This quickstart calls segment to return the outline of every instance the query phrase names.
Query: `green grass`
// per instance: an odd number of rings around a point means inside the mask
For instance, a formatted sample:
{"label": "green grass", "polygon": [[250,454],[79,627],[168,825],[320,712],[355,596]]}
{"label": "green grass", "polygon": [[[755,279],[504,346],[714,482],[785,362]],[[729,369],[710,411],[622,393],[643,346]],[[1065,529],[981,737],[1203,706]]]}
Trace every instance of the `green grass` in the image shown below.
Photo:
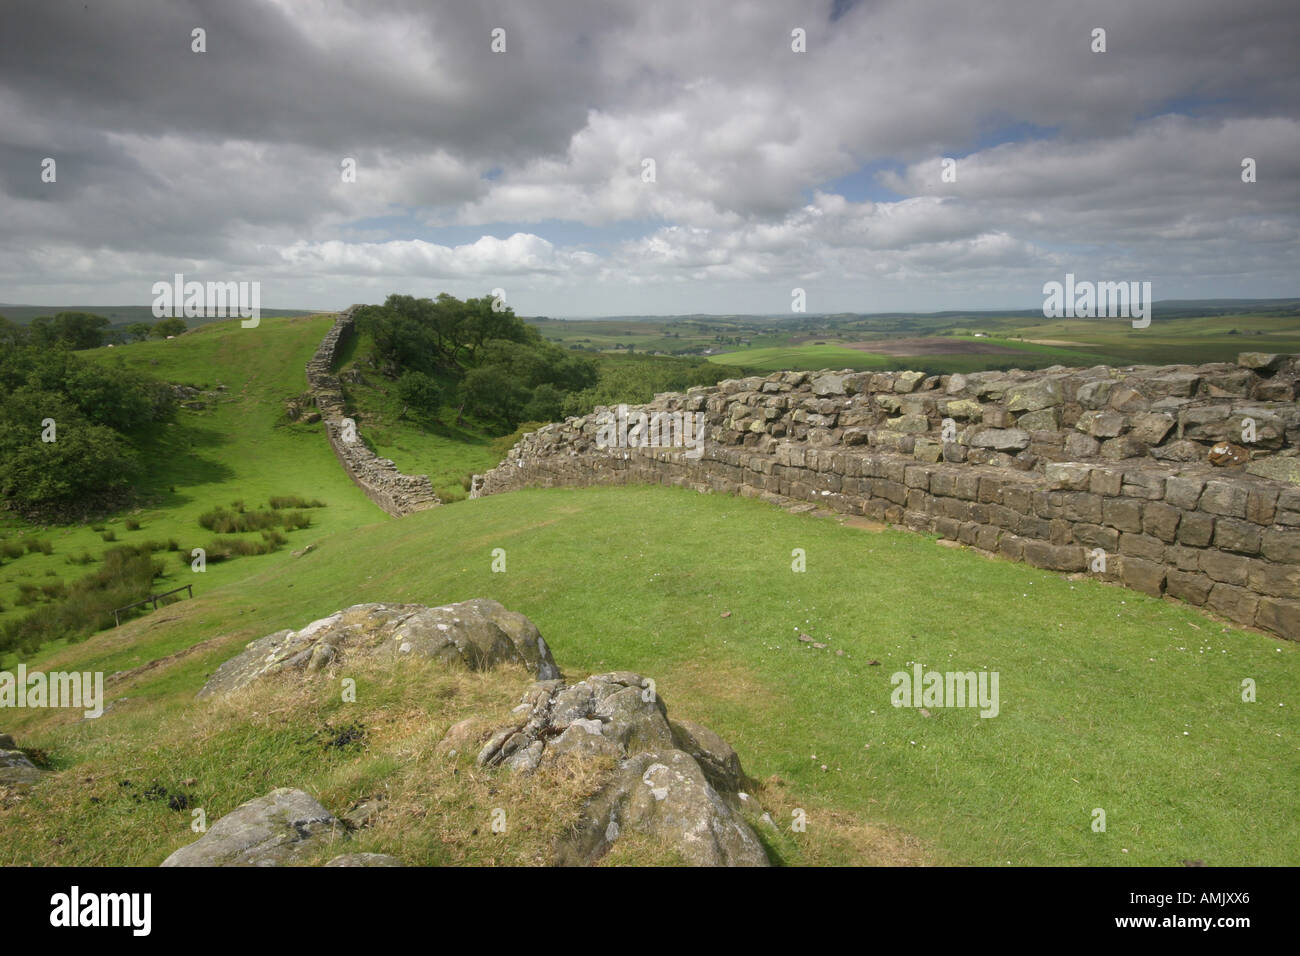
{"label": "green grass", "polygon": [[[390,751],[353,755],[348,770],[297,754],[294,733],[328,713],[329,684],[303,692],[313,712],[309,720],[213,713],[192,698],[208,673],[252,639],[362,601],[449,602],[487,595],[534,619],[569,676],[626,668],[655,677],[671,714],[705,723],[733,744],[784,822],[792,805],[808,810],[808,834],[781,836],[778,850],[789,862],[872,861],[855,855],[843,821],[900,828],[921,840],[927,859],[947,863],[1172,865],[1189,858],[1208,863],[1294,865],[1300,858],[1300,824],[1294,812],[1300,768],[1294,729],[1300,647],[1216,622],[1189,607],[936,545],[930,538],[902,532],[869,532],[739,499],[657,487],[523,491],[322,536],[317,551],[296,560],[285,552],[230,563],[232,577],[158,613],[28,664],[53,669],[127,670],[208,641],[187,657],[109,688],[108,698],[129,698],[98,722],[75,723],[70,715],[15,710],[7,727],[23,744],[46,749],[63,774],[43,785],[41,828],[6,827],[2,862],[155,862],[190,838],[184,816],[150,810],[171,829],[118,828],[66,793],[77,776],[112,759],[134,780],[198,778],[213,797],[198,796],[221,812],[276,785],[298,786],[339,800],[400,767]],[[935,710],[932,716],[890,707],[890,675],[916,661],[931,669],[1000,672],[1001,715],[983,720],[972,710]],[[415,823],[415,848],[405,854],[396,833],[387,849],[415,862],[441,859]],[[1239,686],[1246,676],[1258,682],[1259,703],[1242,703]],[[506,549],[507,572],[490,572],[493,548]],[[1092,810],[1106,809],[1107,833],[1091,832]],[[791,550],[807,551],[807,572],[791,572]],[[821,652],[795,640],[801,630],[830,646]],[[40,837],[55,831],[72,836],[61,850]]]}
{"label": "green grass", "polygon": [[[325,439],[321,425],[286,424],[283,413],[285,399],[305,391],[305,366],[334,319],[329,315],[288,318],[264,318],[256,329],[243,329],[237,320],[211,323],[175,340],[149,342],[79,353],[89,360],[134,368],[167,381],[194,385],[210,390],[225,384],[220,400],[201,411],[178,409],[176,422],[162,429],[143,448],[148,470],[140,489],[146,503],[131,513],[153,539],[176,538],[184,551],[205,546],[211,535],[197,524],[200,514],[243,498],[251,509],[265,506],[273,495],[293,495],[322,500],[329,506],[312,512],[312,528],[293,533],[291,548],[299,548],[318,536],[389,518],[354,486],[340,468]],[[112,545],[88,524],[44,529],[5,513],[0,519],[0,535],[15,543],[35,534],[51,543],[51,554],[29,554],[0,566],[0,623],[25,611],[14,606],[20,582],[52,571],[68,573],[67,558],[86,552],[97,558]],[[158,583],[160,590],[193,582],[199,593],[248,574],[248,563],[267,559],[251,557],[210,567],[202,576],[168,563],[168,577]],[[120,519],[97,523],[119,540],[132,540]],[[0,654],[0,668],[13,662]]]}

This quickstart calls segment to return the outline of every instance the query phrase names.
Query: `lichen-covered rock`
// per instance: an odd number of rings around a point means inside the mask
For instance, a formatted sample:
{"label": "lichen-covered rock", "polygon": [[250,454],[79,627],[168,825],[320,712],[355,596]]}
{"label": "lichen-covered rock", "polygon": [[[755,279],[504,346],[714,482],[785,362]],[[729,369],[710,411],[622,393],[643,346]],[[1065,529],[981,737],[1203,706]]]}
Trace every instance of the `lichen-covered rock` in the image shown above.
{"label": "lichen-covered rock", "polygon": [[250,643],[244,652],[221,665],[199,692],[199,698],[229,693],[270,674],[286,670],[318,671],[354,656],[408,656],[460,661],[474,670],[483,670],[505,661],[525,664],[539,679],[555,679],[561,675],[541,634],[528,618],[488,599],[478,599],[432,608],[421,605],[359,604],[318,620],[297,631],[281,630]]}
{"label": "lichen-covered rock", "polygon": [[516,720],[493,734],[476,758],[480,767],[502,766],[524,774],[561,759],[611,758],[619,761],[616,778],[587,803],[577,832],[556,846],[556,862],[561,865],[590,863],[599,858],[620,835],[630,829],[675,847],[686,861],[698,865],[768,865],[767,856],[739,810],[746,801],[756,809],[751,797],[740,794],[745,778],[735,751],[712,731],[688,721],[669,722],[665,706],[652,681],[632,672],[613,672],[568,685],[560,680],[537,682],[526,692]]}
{"label": "lichen-covered rock", "polygon": [[688,720],[675,720],[670,723],[676,748],[690,754],[696,761],[711,785],[725,793],[737,793],[743,791],[745,784],[745,776],[742,770],[739,758],[734,749],[718,735],[708,728]]}
{"label": "lichen-covered rock", "polygon": [[556,847],[557,865],[580,865],[594,862],[628,831],[647,835],[674,848],[688,864],[700,866],[764,866],[771,865],[762,846],[747,822],[733,810],[706,778],[697,760],[679,749],[641,752],[622,761],[616,779],[588,804],[583,825]]}
{"label": "lichen-covered rock", "polygon": [[14,746],[13,739],[8,735],[0,735],[0,786],[24,787],[29,786],[39,781],[44,772],[35,766],[25,753]]}
{"label": "lichen-covered rock", "polygon": [[344,838],[344,833],[338,820],[318,802],[303,791],[290,788],[280,788],[263,797],[249,801],[220,819],[197,841],[172,853],[160,864],[165,867],[190,866],[277,866],[293,863],[332,841]]}
{"label": "lichen-covered rock", "polygon": [[538,682],[526,693],[517,721],[497,731],[480,751],[477,762],[482,766],[504,765],[514,769],[533,770],[544,760],[552,761],[564,754],[624,756],[645,749],[673,747],[673,734],[667,720],[666,710],[650,682],[628,671],[592,676],[571,686],[559,680]]}

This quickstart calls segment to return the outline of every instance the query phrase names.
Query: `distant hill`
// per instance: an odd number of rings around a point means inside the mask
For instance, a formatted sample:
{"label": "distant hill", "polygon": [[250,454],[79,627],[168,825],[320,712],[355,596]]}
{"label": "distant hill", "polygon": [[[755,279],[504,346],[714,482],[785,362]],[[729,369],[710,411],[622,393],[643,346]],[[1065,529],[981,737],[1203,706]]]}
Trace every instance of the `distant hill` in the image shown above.
{"label": "distant hill", "polygon": [[[114,306],[82,305],[34,306],[0,303],[0,315],[17,324],[24,325],[41,316],[52,316],[60,312],[69,311],[87,312],[107,318],[114,327],[120,327],[137,322],[156,322],[151,306],[118,305]],[[318,310],[294,310],[263,308],[261,314],[267,317],[278,316],[297,317],[315,314]],[[192,328],[226,318],[214,316],[185,318],[187,325]]]}
{"label": "distant hill", "polygon": [[[698,313],[663,315],[544,316],[528,316],[526,321],[619,322],[662,322],[666,320],[752,323],[786,321],[793,319],[878,320],[932,319],[1006,317],[1042,318],[1042,307],[1027,309],[947,310],[932,312],[811,312],[807,313],[719,314]],[[1300,298],[1270,298],[1157,300],[1153,304],[1153,311],[1163,318],[1190,317],[1218,315],[1257,314],[1300,315]]]}

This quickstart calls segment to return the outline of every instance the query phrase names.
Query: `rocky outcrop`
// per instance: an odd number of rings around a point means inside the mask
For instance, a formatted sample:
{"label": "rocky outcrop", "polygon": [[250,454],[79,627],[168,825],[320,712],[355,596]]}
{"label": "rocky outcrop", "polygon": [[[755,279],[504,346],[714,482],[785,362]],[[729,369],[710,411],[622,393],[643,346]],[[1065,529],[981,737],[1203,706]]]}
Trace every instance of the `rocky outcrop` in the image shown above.
{"label": "rocky outcrop", "polygon": [[440,607],[375,603],[355,605],[299,629],[278,631],[250,643],[244,652],[222,664],[198,693],[200,698],[231,693],[266,676],[288,670],[315,672],[356,657],[419,657],[458,661],[479,671],[507,661],[526,665],[539,679],[550,680],[561,676],[545,641],[532,621],[492,600],[477,599]]}
{"label": "rocky outcrop", "polygon": [[[660,483],[868,516],[1052,570],[1087,573],[1154,595],[1169,595],[1236,621],[1300,640],[1300,460],[1300,357],[1246,353],[1234,364],[996,372],[928,376],[918,372],[782,372],[657,396],[652,403],[627,410],[627,422],[642,412],[661,435],[678,435],[685,414],[703,416],[704,442],[691,455],[682,442],[635,448],[630,428],[610,427],[611,408],[526,434],[499,467],[473,481],[472,498],[530,486]],[[1222,442],[1240,449],[1229,456],[1211,452]]]}
{"label": "rocky outcrop", "polygon": [[582,822],[573,835],[557,844],[555,862],[562,865],[590,864],[599,858],[626,832],[642,834],[673,847],[688,864],[705,866],[768,865],[766,852],[741,813],[757,806],[741,788],[744,778],[736,753],[714,733],[691,723],[672,725],[652,682],[627,671],[592,676],[571,685],[559,680],[537,682],[525,695],[514,722],[494,733],[480,751],[476,762],[483,767],[501,766],[524,774],[562,759],[612,758],[618,761],[616,776],[584,808]]}
{"label": "rocky outcrop", "polygon": [[[244,652],[222,665],[200,692],[201,697],[230,693],[265,676],[289,669],[307,672],[365,654],[459,662],[479,669],[507,660],[526,664],[537,676],[508,725],[491,733],[486,722],[472,715],[452,725],[433,751],[446,759],[477,751],[477,766],[527,774],[561,760],[608,760],[614,768],[613,775],[582,808],[579,825],[555,842],[552,862],[562,865],[590,864],[602,857],[622,836],[633,832],[667,848],[685,863],[710,866],[769,865],[767,854],[745,817],[762,817],[761,807],[745,790],[746,779],[736,752],[711,730],[688,721],[671,722],[653,681],[631,672],[611,672],[569,684],[563,678],[537,628],[527,618],[484,598],[436,608],[413,605],[367,604],[353,606],[296,631],[281,631],[250,643]],[[244,804],[218,821],[204,837],[168,856],[163,866],[279,866],[301,862],[383,813],[382,797],[365,798],[339,819],[301,790],[283,788]],[[335,855],[326,866],[400,866],[402,861],[376,853]]]}
{"label": "rocky outcrop", "polygon": [[[427,476],[402,474],[390,459],[380,458],[364,444],[354,426],[345,426],[345,405],[341,382],[332,369],[338,350],[354,332],[354,312],[360,306],[353,306],[339,315],[307,367],[308,393],[322,419],[331,446],[347,474],[368,497],[390,515],[400,516],[441,504]],[[296,401],[297,413],[301,413],[302,401]]]}
{"label": "rocky outcrop", "polygon": [[38,782],[45,772],[37,767],[23,750],[19,749],[10,734],[0,734],[0,787],[26,787]]}
{"label": "rocky outcrop", "polygon": [[197,841],[172,853],[160,865],[165,867],[192,866],[279,866],[292,864],[334,842],[345,838],[345,832],[339,821],[316,800],[299,789],[280,788],[263,797],[249,801],[220,819]]}

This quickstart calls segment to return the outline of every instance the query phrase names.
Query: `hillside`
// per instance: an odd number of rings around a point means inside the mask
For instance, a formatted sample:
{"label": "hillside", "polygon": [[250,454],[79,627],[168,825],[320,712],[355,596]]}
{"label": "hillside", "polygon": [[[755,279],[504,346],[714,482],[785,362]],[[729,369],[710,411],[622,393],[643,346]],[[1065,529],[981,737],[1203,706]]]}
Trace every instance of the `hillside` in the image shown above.
{"label": "hillside", "polygon": [[[202,408],[181,407],[176,421],[150,439],[143,450],[150,466],[140,492],[146,504],[107,520],[50,528],[35,526],[7,512],[0,513],[0,536],[19,547],[32,538],[49,542],[52,553],[31,552],[0,565],[0,625],[26,612],[18,603],[21,584],[37,585],[76,579],[95,565],[70,563],[85,554],[96,561],[111,546],[174,539],[184,553],[207,544],[214,535],[197,523],[202,513],[243,501],[248,508],[264,507],[272,495],[322,499],[328,507],[311,509],[312,533],[328,533],[388,518],[345,477],[324,439],[321,425],[289,424],[284,418],[284,400],[305,390],[304,366],[332,321],[332,316],[308,316],[265,320],[255,329],[242,329],[236,320],[207,325],[181,338],[76,353],[87,360],[125,366],[198,391],[187,401]],[[202,579],[208,587],[249,573],[245,562],[278,561],[288,557],[284,554],[211,564]],[[157,583],[159,591],[179,586],[197,577],[167,553],[168,577]],[[126,520],[139,521],[139,530],[128,530]],[[290,548],[302,547],[295,531]]]}
{"label": "hillside", "polygon": [[[31,669],[104,671],[111,710],[94,722],[65,711],[9,711],[3,731],[45,755],[55,775],[0,811],[0,863],[155,864],[192,839],[189,815],[140,793],[179,793],[213,819],[277,786],[300,787],[341,808],[383,790],[406,812],[367,830],[357,848],[395,854],[410,863],[532,862],[538,838],[520,826],[499,837],[479,833],[490,796],[519,820],[544,821],[550,796],[486,778],[467,762],[441,764],[431,750],[453,721],[522,692],[529,677],[508,671],[418,679],[380,670],[365,673],[358,705],[344,705],[324,679],[287,697],[258,696],[242,708],[194,700],[208,675],[252,640],[365,601],[440,604],[487,596],[534,620],[569,675],[628,669],[651,676],[674,713],[708,725],[735,747],[775,820],[806,810],[808,832],[775,834],[770,851],[787,863],[900,863],[1175,865],[1186,858],[1217,864],[1287,864],[1300,852],[1300,826],[1293,812],[1300,761],[1289,731],[1300,667],[1296,646],[1135,592],[937,546],[931,537],[786,511],[752,500],[652,487],[525,490],[388,519],[345,479],[317,425],[285,425],[282,402],[303,389],[303,368],[331,322],[330,316],[270,320],[255,331],[218,323],[181,338],[98,352],[94,361],[123,362],[213,394],[159,438],[140,531],[116,535],[204,540],[199,513],[241,499],[252,509],[281,493],[322,499],[308,527],[276,553],[213,565],[201,576],[172,563],[167,584],[195,583],[195,595],[73,645],[49,645],[23,661]],[[890,675],[915,663],[1004,673],[1002,717],[989,722],[968,709],[923,713],[890,708]],[[43,531],[55,548],[5,564],[2,575],[65,573],[68,553],[105,545],[88,527]],[[357,723],[367,729],[365,744],[323,750],[318,737]],[[634,847],[607,862],[665,862],[652,849]],[[1260,705],[1243,706],[1238,689],[1244,675],[1261,687]],[[1089,828],[1097,806],[1111,814],[1106,834]],[[808,554],[807,572],[791,571],[796,547]],[[494,549],[504,549],[505,572],[493,571]]]}

